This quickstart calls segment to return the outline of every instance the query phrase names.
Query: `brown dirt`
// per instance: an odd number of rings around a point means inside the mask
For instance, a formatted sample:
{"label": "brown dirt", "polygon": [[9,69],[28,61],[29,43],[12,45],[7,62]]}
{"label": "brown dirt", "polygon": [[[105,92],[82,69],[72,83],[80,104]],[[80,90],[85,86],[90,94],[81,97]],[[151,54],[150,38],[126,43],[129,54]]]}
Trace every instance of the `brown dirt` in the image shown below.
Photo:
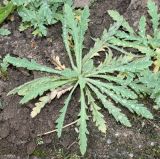
{"label": "brown dirt", "polygon": [[[51,159],[64,158],[69,155],[75,154],[79,155],[79,148],[77,142],[77,132],[71,127],[64,130],[62,138],[58,139],[55,133],[41,138],[37,138],[37,134],[45,132],[56,128],[54,122],[56,120],[59,109],[61,108],[65,97],[55,101],[45,107],[41,113],[34,119],[30,118],[31,109],[34,105],[34,101],[21,107],[18,103],[20,98],[17,96],[6,96],[8,91],[17,86],[42,75],[36,72],[28,72],[28,71],[11,67],[9,70],[9,77],[7,81],[0,80],[0,99],[5,109],[0,110],[0,159],[27,159],[31,158],[38,159]],[[144,120],[135,116],[131,115],[133,126],[132,128],[126,128],[119,124],[106,113],[105,114],[106,122],[107,120],[108,130],[106,136],[101,135],[90,121],[89,128],[90,134],[88,142],[88,150],[86,156],[83,158],[92,159],[120,159],[118,158],[128,159],[132,158],[139,159],[156,159],[160,158],[160,126],[158,113],[155,111],[155,119],[152,121]],[[20,19],[15,15],[15,22],[7,22],[4,26],[12,31],[11,35],[7,37],[0,37],[0,55],[2,57],[8,53],[23,57],[34,59],[40,63],[51,65],[50,61],[52,53],[58,55],[64,64],[68,65],[67,59],[64,48],[61,36],[61,25],[57,24],[49,28],[48,35],[46,38],[33,38],[30,30],[20,33],[17,29],[20,23]],[[100,0],[94,2],[91,7],[91,19],[85,42],[86,48],[92,47],[93,43],[90,37],[99,37],[101,34],[104,28],[108,28],[112,21],[107,14],[107,9],[116,9],[126,16],[127,19],[136,27],[139,16],[145,13],[146,0],[139,1],[139,0]],[[73,99],[67,115],[66,123],[69,123],[75,120],[78,113],[78,105],[77,101],[78,97],[78,93]],[[148,101],[147,103],[152,107],[152,102]],[[43,144],[41,146],[39,140],[43,140]],[[79,158],[74,156],[73,159]]]}

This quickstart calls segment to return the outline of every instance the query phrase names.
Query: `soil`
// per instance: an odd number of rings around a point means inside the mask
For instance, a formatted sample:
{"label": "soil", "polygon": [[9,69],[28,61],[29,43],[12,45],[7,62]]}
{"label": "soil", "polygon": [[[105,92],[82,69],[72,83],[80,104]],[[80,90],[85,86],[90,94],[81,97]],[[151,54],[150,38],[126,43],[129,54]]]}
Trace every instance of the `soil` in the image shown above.
{"label": "soil", "polygon": [[[63,130],[63,134],[61,139],[58,139],[55,133],[41,137],[37,137],[37,135],[55,129],[55,121],[58,116],[58,112],[62,106],[65,98],[65,96],[60,99],[53,102],[45,107],[35,119],[30,119],[30,112],[34,105],[34,101],[24,105],[19,104],[20,97],[16,96],[7,96],[7,92],[19,85],[36,78],[42,76],[42,74],[33,71],[29,72],[25,70],[9,67],[8,80],[5,81],[0,78],[0,99],[3,109],[0,109],[0,159],[50,159],[67,158],[78,159],[80,156],[76,131],[72,126]],[[115,122],[115,120],[106,112],[104,112],[108,128],[107,134],[105,136],[99,133],[92,122],[89,123],[89,128],[90,134],[88,138],[88,149],[85,159],[132,159],[160,159],[160,123],[158,111],[152,110],[153,102],[149,100],[145,100],[145,101],[149,108],[155,115],[154,121],[146,120],[128,113],[133,125],[132,128],[127,128]],[[17,30],[20,23],[20,18],[16,15],[14,15],[15,20],[12,22],[6,22],[3,26],[11,30],[12,34],[6,37],[0,37],[0,56],[2,57],[9,53],[16,56],[30,58],[34,59],[40,63],[51,66],[51,58],[52,54],[59,56],[62,62],[68,67],[68,57],[66,56],[61,34],[61,24],[57,24],[53,26],[49,27],[47,38],[34,38],[31,33],[32,29],[21,33]],[[110,17],[106,14],[108,9],[115,9],[125,16],[136,29],[140,15],[146,14],[146,0],[97,0],[91,6],[91,19],[89,25],[89,29],[86,35],[85,43],[86,49],[90,48],[93,44],[91,37],[99,37],[105,28],[108,28],[112,22]],[[73,122],[75,120],[79,110],[77,101],[78,99],[78,92],[74,96],[67,115],[65,124]],[[157,0],[157,3],[160,7],[160,2]]]}

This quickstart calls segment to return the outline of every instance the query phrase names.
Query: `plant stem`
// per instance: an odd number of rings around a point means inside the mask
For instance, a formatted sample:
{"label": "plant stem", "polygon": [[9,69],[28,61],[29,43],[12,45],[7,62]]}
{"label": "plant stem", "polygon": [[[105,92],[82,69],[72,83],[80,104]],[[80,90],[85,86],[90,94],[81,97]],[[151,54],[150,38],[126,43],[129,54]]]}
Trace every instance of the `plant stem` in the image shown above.
{"label": "plant stem", "polygon": [[[53,133],[57,131],[57,129],[52,130],[41,134],[36,135],[39,136],[37,137],[47,135]],[[63,127],[63,129],[73,125],[77,123],[79,119],[75,121],[68,124]]]}

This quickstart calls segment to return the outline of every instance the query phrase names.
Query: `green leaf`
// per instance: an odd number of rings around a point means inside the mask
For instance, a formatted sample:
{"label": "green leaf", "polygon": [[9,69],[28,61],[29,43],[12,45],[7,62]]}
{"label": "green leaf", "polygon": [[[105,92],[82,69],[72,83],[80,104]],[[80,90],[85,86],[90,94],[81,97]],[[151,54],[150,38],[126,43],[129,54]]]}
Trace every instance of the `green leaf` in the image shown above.
{"label": "green leaf", "polygon": [[[117,71],[122,72],[131,72],[136,73],[141,71],[149,67],[150,65],[151,67],[152,62],[149,57],[144,57],[146,58],[141,58],[133,61],[129,63],[125,63],[127,64],[123,63],[126,61],[121,61],[115,60],[118,62],[114,63],[114,62],[107,66],[107,65],[102,68],[100,68],[102,69],[96,72],[100,73],[113,72]],[[123,59],[127,58],[125,57],[123,58],[121,59]],[[110,67],[111,66],[113,67]]]}
{"label": "green leaf", "polygon": [[[144,46],[135,46],[135,48],[139,50],[141,53],[146,54],[146,56],[150,56],[151,57],[155,56],[155,54],[156,54],[154,50],[147,46],[148,47]],[[134,48],[134,47],[133,46],[133,48]]]}
{"label": "green leaf", "polygon": [[[130,40],[131,41],[136,40],[139,38],[134,35],[131,35],[124,31],[118,30],[116,33],[116,37],[117,37],[121,39],[128,40],[129,41]],[[116,39],[114,40],[118,40],[120,39],[112,38],[111,40]]]}
{"label": "green leaf", "polygon": [[107,83],[109,81],[110,82],[114,82],[120,85],[125,86],[126,86],[132,82],[133,81],[128,78],[124,80],[124,79],[117,76],[105,75],[93,75],[92,77],[103,79],[107,80]]}
{"label": "green leaf", "polygon": [[138,96],[132,91],[126,87],[124,86],[116,86],[112,85],[111,87],[105,86],[114,92],[115,94],[119,95],[123,98],[127,99],[131,98],[129,99],[137,99]]}
{"label": "green leaf", "polygon": [[160,18],[160,14],[158,14],[158,7],[155,3],[154,1],[150,0],[148,0],[147,7],[148,5],[148,12],[150,15],[152,19],[151,22],[152,20],[153,28],[154,36],[157,37],[159,22]]}
{"label": "green leaf", "polygon": [[6,36],[12,33],[7,29],[1,28],[0,29],[0,35],[5,36]]}
{"label": "green leaf", "polygon": [[139,35],[143,38],[145,39],[146,37],[146,18],[143,16],[142,16],[139,22]]}
{"label": "green leaf", "polygon": [[12,2],[7,2],[9,3],[5,6],[0,6],[0,24],[3,23],[6,18],[14,11],[15,7]]}
{"label": "green leaf", "polygon": [[90,59],[91,59],[96,56],[99,56],[99,52],[102,51],[104,51],[105,46],[106,48],[106,44],[105,44],[103,40],[102,42],[102,40],[98,38],[99,39],[96,39],[95,43],[93,48],[90,49],[89,53],[84,56],[83,60],[83,64],[84,64]]}
{"label": "green leaf", "polygon": [[67,113],[67,109],[72,96],[74,91],[75,91],[75,90],[77,86],[77,84],[75,84],[75,85],[71,92],[67,98],[64,103],[64,107],[60,110],[60,115],[56,121],[57,125],[56,126],[58,136],[60,139],[62,132],[63,127],[66,111]]}
{"label": "green leaf", "polygon": [[24,6],[30,3],[31,2],[35,1],[33,0],[12,0],[13,4],[19,6],[24,5]]}
{"label": "green leaf", "polygon": [[101,38],[94,39],[95,43],[93,47],[94,48],[92,48],[88,51],[90,52],[86,54],[83,58],[83,64],[84,64],[89,60],[96,56],[99,56],[99,52],[106,50],[104,49],[108,47],[108,42],[110,39],[111,38],[112,40],[113,36],[114,36],[121,25],[122,22],[120,21],[116,23],[115,23],[112,25],[110,27],[107,32],[106,28],[105,30],[104,30],[102,35]]}
{"label": "green leaf", "polygon": [[[125,114],[122,113],[120,109],[115,107],[110,101],[106,100],[106,96],[103,95],[97,88],[92,85],[93,84],[88,83],[89,86],[96,95],[97,96],[99,100],[101,100],[102,103],[105,108],[108,109],[109,113],[115,118],[117,122],[119,122],[124,125],[128,127],[131,127],[131,124],[127,117],[126,118]],[[102,89],[99,85],[98,88]]]}
{"label": "green leaf", "polygon": [[139,72],[149,67],[150,65],[151,67],[152,61],[151,62],[150,58],[146,57],[144,58],[142,58],[135,60],[128,64],[120,67],[116,69],[117,71],[126,72]]}
{"label": "green leaf", "polygon": [[108,10],[108,14],[112,17],[114,21],[119,22],[119,21],[123,21],[122,24],[122,25],[129,33],[133,34],[134,32],[133,28],[129,25],[129,23],[125,20],[123,16],[121,15],[116,11],[112,10]]}
{"label": "green leaf", "polygon": [[[110,82],[105,83],[105,87],[110,90],[112,90],[115,94],[119,95],[123,98],[130,99],[128,98],[132,99],[136,99],[137,97],[137,95],[131,90],[126,86],[130,83],[126,83],[128,82],[122,79],[120,80],[119,81],[117,77],[117,80],[115,80],[113,81],[118,83],[116,84],[120,84],[120,85],[115,85],[112,83],[108,83]],[[106,79],[108,79],[106,75],[97,75],[96,77],[100,76],[99,77],[99,78]],[[111,78],[112,77],[108,78],[111,79]],[[92,81],[91,78],[90,80]],[[121,85],[122,85],[123,86],[119,86]],[[133,81],[132,82],[133,84]]]}
{"label": "green leaf", "polygon": [[79,128],[79,138],[78,136],[79,140],[80,150],[82,155],[84,155],[86,151],[87,145],[87,134],[89,134],[88,130],[87,129],[87,123],[88,117],[86,111],[86,106],[87,108],[85,101],[84,91],[82,87],[81,90],[81,98],[80,96],[81,109],[79,114],[79,118],[80,117],[78,122]]}
{"label": "green leaf", "polygon": [[48,4],[47,1],[44,1],[39,10],[38,11],[39,16],[43,18],[40,18],[43,20],[41,21],[45,20],[43,19],[45,17],[48,24],[51,24],[52,22],[52,15],[53,15],[51,10],[50,9]]}
{"label": "green leaf", "polygon": [[160,107],[160,86],[159,88],[160,84],[160,74],[159,72],[155,73],[151,72],[153,71],[147,70],[146,71],[141,73],[141,75],[140,75],[138,80],[147,87],[148,91],[149,89],[148,93],[152,99],[154,99],[156,104],[158,105],[155,107],[159,109]]}
{"label": "green leaf", "polygon": [[32,20],[37,18],[36,15],[36,11],[34,10],[28,10],[27,8],[23,7],[22,8],[18,10],[18,14],[22,17],[23,17],[22,21],[24,22],[28,22],[32,21]]}
{"label": "green leaf", "polygon": [[156,105],[153,107],[158,110],[160,109],[160,94],[156,95],[158,96],[153,96],[153,100],[155,97],[155,101]]}
{"label": "green leaf", "polygon": [[8,95],[14,94],[18,93],[18,94],[23,96],[29,91],[34,87],[32,86],[37,86],[37,87],[41,85],[42,83],[42,85],[49,82],[53,82],[57,80],[56,78],[50,77],[43,77],[41,78],[40,78],[33,80],[29,82],[27,82],[24,84],[18,87],[17,87],[8,93]]}
{"label": "green leaf", "polygon": [[[146,54],[148,56],[153,56],[155,55],[155,51],[154,50],[149,47],[151,46],[146,46],[146,41],[146,40],[142,38],[141,37],[139,41],[138,38],[140,37],[134,37],[134,38],[130,36],[125,40],[122,40],[117,38],[113,38],[110,40],[110,44],[111,42],[112,44],[126,48],[134,48],[141,52],[142,54]],[[131,42],[132,41],[129,40],[136,40]],[[142,45],[144,45],[145,43],[145,46]]]}
{"label": "green leaf", "polygon": [[117,57],[113,57],[113,54],[111,53],[107,54],[106,53],[106,57],[103,63],[102,63],[98,66],[96,71],[93,74],[95,75],[96,73],[96,75],[104,73],[112,73],[117,71],[120,72],[131,72],[136,73],[141,71],[149,67],[152,63],[152,62],[149,57],[142,58],[136,59],[132,58],[134,57],[129,55]]}
{"label": "green leaf", "polygon": [[75,69],[75,66],[72,55],[69,44],[68,37],[69,31],[67,23],[67,16],[66,18],[67,14],[65,14],[65,12],[67,12],[66,8],[64,11],[64,17],[63,22],[62,20],[63,28],[63,32],[62,37],[63,35],[63,41],[67,52],[69,57],[72,68]]}
{"label": "green leaf", "polygon": [[95,100],[91,94],[92,93],[88,90],[90,89],[86,89],[86,94],[88,98],[88,104],[89,104],[91,108],[90,108],[92,112],[93,120],[98,128],[102,133],[106,133],[107,127],[106,128],[106,123],[104,119],[104,117],[100,111],[101,109],[95,102]]}
{"label": "green leaf", "polygon": [[31,26],[29,23],[25,22],[23,23],[19,26],[19,31],[21,32],[29,28],[30,26],[31,28]]}
{"label": "green leaf", "polygon": [[95,69],[94,64],[92,59],[90,60],[88,60],[83,66],[82,71],[86,74],[91,72]]}
{"label": "green leaf", "polygon": [[34,99],[38,96],[40,96],[45,92],[52,89],[55,89],[68,83],[70,82],[67,80],[62,80],[62,81],[58,79],[50,78],[40,78],[40,79],[33,81],[30,82],[16,88],[10,92],[9,93],[8,95],[17,93],[22,96],[23,96],[22,100],[19,102],[22,104],[24,104],[33,99]]}
{"label": "green leaf", "polygon": [[0,76],[6,78],[8,73],[7,72],[8,66],[9,66],[7,62],[6,62],[4,58],[3,60],[0,64]]}
{"label": "green leaf", "polygon": [[102,35],[102,39],[103,39],[107,42],[110,38],[114,38],[112,37],[117,34],[118,30],[121,26],[123,21],[121,20],[119,20],[119,21],[113,24],[111,24],[108,30],[108,33],[106,29],[104,29],[104,31]]}
{"label": "green leaf", "polygon": [[125,106],[128,110],[132,112],[132,113],[135,112],[139,115],[148,119],[153,119],[153,116],[149,110],[145,107],[144,106],[143,104],[139,104],[138,105],[137,100],[130,100],[124,99],[114,93],[108,89],[107,88],[105,84],[105,83],[100,82],[96,81],[96,82],[93,80],[89,80],[90,82],[96,86],[104,93],[111,97],[115,102],[119,103],[123,106]]}
{"label": "green leaf", "polygon": [[79,41],[78,39],[79,43],[79,47],[78,60],[80,61],[79,64],[81,66],[79,66],[82,70],[82,55],[83,45],[84,37],[85,33],[88,28],[88,25],[89,19],[88,19],[90,14],[89,13],[89,8],[86,6],[83,10],[81,14],[81,16],[79,24]]}
{"label": "green leaf", "polygon": [[88,27],[89,18],[88,20],[89,15],[89,11],[88,7],[85,7],[81,14],[79,22],[78,19],[77,21],[72,9],[69,5],[65,4],[63,26],[63,37],[67,52],[69,56],[72,67],[73,68],[74,68],[74,64],[72,54],[71,56],[71,51],[69,47],[68,37],[70,33],[71,37],[72,36],[74,44],[74,54],[76,58],[76,64],[79,71],[80,72],[81,72],[82,66],[82,53],[83,47],[84,35]]}
{"label": "green leaf", "polygon": [[66,21],[66,26],[69,30],[69,32],[73,38],[74,44],[74,51],[76,58],[76,63],[78,68],[80,69],[81,64],[80,63],[81,60],[79,58],[79,44],[80,46],[79,41],[79,32],[78,23],[75,19],[75,17],[72,9],[69,5],[65,4],[64,8],[64,12],[66,20],[65,23]]}
{"label": "green leaf", "polygon": [[[147,94],[150,94],[150,90],[144,84],[140,83],[139,79],[137,82],[138,82],[137,84],[136,82],[132,82],[129,84],[129,86],[132,90],[134,90],[138,95],[147,95]],[[140,83],[140,84],[139,83]]]}
{"label": "green leaf", "polygon": [[51,73],[60,74],[60,71],[56,70],[53,69],[39,64],[34,60],[32,59],[30,62],[28,59],[24,58],[19,58],[13,57],[8,54],[9,55],[6,55],[4,59],[5,59],[6,62],[13,65],[14,66],[22,68],[27,68],[29,70],[33,70],[45,72]]}
{"label": "green leaf", "polygon": [[36,87],[38,86],[33,86],[33,88],[29,91],[27,91],[27,92],[24,96],[20,102],[22,104],[24,104],[31,100],[36,98],[38,95],[40,96],[45,92],[52,89],[55,89],[68,83],[68,81],[64,81],[66,80],[62,81],[57,81],[51,82],[53,81],[43,84],[42,86]]}

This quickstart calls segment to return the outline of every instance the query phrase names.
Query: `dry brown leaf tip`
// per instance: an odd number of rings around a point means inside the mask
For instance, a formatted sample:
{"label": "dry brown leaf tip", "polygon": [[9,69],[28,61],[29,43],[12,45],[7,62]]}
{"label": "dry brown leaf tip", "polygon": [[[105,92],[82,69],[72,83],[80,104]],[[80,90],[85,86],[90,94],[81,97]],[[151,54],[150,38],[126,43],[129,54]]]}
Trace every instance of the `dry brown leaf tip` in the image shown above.
{"label": "dry brown leaf tip", "polygon": [[54,56],[53,54],[52,59],[52,63],[56,66],[55,69],[60,70],[64,70],[66,68],[64,64],[61,63],[59,56]]}
{"label": "dry brown leaf tip", "polygon": [[62,87],[55,90],[51,90],[51,93],[49,94],[49,98],[52,100],[57,97],[58,99],[64,94],[69,91],[74,87],[72,86],[64,86],[66,87]]}
{"label": "dry brown leaf tip", "polygon": [[74,87],[72,86],[66,86],[53,90],[51,90],[51,92],[47,94],[47,95],[40,98],[39,100],[40,101],[36,103],[34,108],[32,109],[31,116],[33,118],[37,116],[41,111],[42,107],[43,109],[44,107],[47,103],[49,103],[54,99],[57,97],[59,99],[62,95],[68,91],[69,91]]}

